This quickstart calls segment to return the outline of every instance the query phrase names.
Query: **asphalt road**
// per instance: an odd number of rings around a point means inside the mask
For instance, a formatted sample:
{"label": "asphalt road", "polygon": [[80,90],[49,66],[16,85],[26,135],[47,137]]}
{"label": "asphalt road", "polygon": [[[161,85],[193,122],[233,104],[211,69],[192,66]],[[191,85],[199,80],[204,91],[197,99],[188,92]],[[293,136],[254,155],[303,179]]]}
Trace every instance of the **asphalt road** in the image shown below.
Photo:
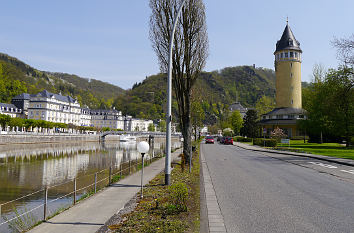
{"label": "asphalt road", "polygon": [[255,152],[229,145],[209,144],[203,144],[201,150],[204,155],[225,223],[227,232],[253,232],[266,232],[277,233],[296,232],[341,233],[354,232],[354,168],[306,158]]}

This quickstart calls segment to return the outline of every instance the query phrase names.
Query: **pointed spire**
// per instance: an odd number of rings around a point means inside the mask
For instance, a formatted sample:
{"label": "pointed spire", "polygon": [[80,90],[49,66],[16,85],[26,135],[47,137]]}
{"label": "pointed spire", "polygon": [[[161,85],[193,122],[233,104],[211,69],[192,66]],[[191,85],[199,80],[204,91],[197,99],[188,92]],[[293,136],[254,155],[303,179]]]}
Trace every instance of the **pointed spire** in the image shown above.
{"label": "pointed spire", "polygon": [[276,46],[276,50],[275,52],[286,49],[297,50],[301,52],[302,52],[299,41],[297,41],[293,33],[288,24],[288,16],[287,19],[287,24],[282,35],[281,39],[277,42]]}

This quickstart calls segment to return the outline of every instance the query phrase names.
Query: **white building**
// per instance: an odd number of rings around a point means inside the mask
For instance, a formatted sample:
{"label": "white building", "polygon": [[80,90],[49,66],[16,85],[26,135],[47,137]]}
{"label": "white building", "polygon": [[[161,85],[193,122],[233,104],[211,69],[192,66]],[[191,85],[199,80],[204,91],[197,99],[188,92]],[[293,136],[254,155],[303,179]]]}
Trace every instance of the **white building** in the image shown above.
{"label": "white building", "polygon": [[111,110],[107,110],[100,109],[96,110],[90,110],[91,118],[91,124],[93,127],[100,128],[107,127],[113,129],[119,129],[124,130],[124,119],[120,111],[114,110],[116,109]]}
{"label": "white building", "polygon": [[28,119],[44,120],[47,121],[59,123],[72,124],[79,126],[81,123],[81,110],[80,105],[77,100],[69,96],[65,96],[54,94],[45,90],[38,93],[30,96],[30,101],[28,111]]}
{"label": "white building", "polygon": [[148,128],[150,124],[153,124],[153,121],[152,120],[136,119],[132,119],[131,122],[131,129],[128,131],[143,131],[147,132],[148,130]]}
{"label": "white building", "polygon": [[82,108],[84,109],[81,109],[80,122],[80,126],[84,126],[88,127],[92,126],[91,122],[91,118],[92,118],[90,113],[90,109],[86,108]]}
{"label": "white building", "polygon": [[20,117],[21,113],[22,113],[22,109],[18,109],[15,105],[11,104],[0,103],[0,114],[3,114],[8,115],[13,118],[16,117]]}

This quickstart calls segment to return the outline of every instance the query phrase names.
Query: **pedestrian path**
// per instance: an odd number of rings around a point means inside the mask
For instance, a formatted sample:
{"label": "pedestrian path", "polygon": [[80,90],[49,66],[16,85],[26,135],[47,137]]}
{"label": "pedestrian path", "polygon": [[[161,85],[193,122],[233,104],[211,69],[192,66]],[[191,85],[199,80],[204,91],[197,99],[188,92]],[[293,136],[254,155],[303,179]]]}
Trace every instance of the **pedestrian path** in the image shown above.
{"label": "pedestrian path", "polygon": [[[118,182],[89,198],[79,203],[68,210],[39,225],[30,231],[30,233],[61,233],[65,232],[76,233],[86,233],[95,232],[104,225],[106,221],[110,219],[110,217],[119,212],[124,206],[130,200],[140,191],[141,173],[137,172]],[[165,164],[165,159],[161,159],[154,162],[144,169],[144,185],[148,184],[154,177],[164,170]],[[178,150],[172,154],[172,160],[176,159],[182,150]]]}

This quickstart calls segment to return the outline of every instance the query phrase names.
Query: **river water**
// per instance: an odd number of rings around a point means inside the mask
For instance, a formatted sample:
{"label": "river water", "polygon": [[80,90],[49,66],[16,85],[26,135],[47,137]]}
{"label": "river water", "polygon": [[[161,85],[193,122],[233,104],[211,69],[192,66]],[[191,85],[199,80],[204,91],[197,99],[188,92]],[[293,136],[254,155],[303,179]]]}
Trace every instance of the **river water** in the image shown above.
{"label": "river water", "polygon": [[[108,184],[109,171],[110,166],[112,170],[112,174],[121,175],[127,175],[136,171],[141,160],[141,156],[136,149],[136,142],[105,142],[104,144],[93,142],[72,142],[74,143],[27,144],[5,145],[0,146],[0,209],[1,213],[0,222],[0,232],[17,232],[42,219],[44,215],[44,210],[43,206],[45,197],[45,189],[48,188],[47,199],[48,197],[47,216],[51,216],[59,211],[72,205],[74,196],[74,181],[76,178],[76,199],[80,199],[90,192],[94,192],[96,178],[96,190],[98,190]],[[154,149],[149,152],[146,156],[147,161],[161,155],[165,147],[165,140],[162,138],[155,138]],[[176,148],[182,146],[177,138],[172,138],[172,148]],[[14,216],[24,215],[8,223],[3,222],[11,220]],[[27,195],[29,197],[20,198]]]}

